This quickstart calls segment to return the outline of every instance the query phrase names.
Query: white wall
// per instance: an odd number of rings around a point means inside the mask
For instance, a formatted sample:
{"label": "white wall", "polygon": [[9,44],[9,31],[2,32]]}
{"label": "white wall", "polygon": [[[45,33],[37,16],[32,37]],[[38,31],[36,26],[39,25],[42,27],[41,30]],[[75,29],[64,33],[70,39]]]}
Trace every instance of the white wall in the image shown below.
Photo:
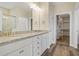
{"label": "white wall", "polygon": [[54,28],[54,22],[55,24],[54,17],[54,7],[52,3],[50,1],[49,6],[49,26],[50,38],[50,42],[54,44],[55,43],[55,39]]}
{"label": "white wall", "polygon": [[56,2],[55,4],[54,2],[55,8],[55,13],[57,13],[69,11],[73,10],[73,9],[75,5],[75,3],[73,2]]}

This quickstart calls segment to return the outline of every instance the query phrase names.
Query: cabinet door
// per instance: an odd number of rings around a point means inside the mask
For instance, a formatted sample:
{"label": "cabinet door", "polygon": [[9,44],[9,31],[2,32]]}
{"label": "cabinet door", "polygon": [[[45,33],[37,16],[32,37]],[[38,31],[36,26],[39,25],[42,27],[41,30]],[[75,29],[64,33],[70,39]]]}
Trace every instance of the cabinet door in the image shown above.
{"label": "cabinet door", "polygon": [[41,2],[40,7],[43,8],[43,11],[39,13],[40,15],[40,30],[48,30],[49,25],[48,27],[49,24],[49,20],[48,13],[49,8],[48,7],[48,3],[42,3]]}
{"label": "cabinet door", "polygon": [[33,56],[38,56],[38,51],[37,46],[38,48],[37,41],[38,43],[37,38],[39,37],[34,37],[32,43],[33,52]]}
{"label": "cabinet door", "polygon": [[39,12],[36,12],[34,9],[33,11],[33,30],[39,30]]}
{"label": "cabinet door", "polygon": [[36,46],[33,46],[33,54],[31,55],[36,56],[40,55],[39,54],[38,50]]}
{"label": "cabinet door", "polygon": [[40,37],[36,36],[38,37],[34,37],[33,40],[33,45],[32,43],[33,51],[33,56],[40,56],[41,54],[41,42]]}
{"label": "cabinet door", "polygon": [[45,19],[41,19],[40,22],[40,30],[48,30],[48,26],[49,22],[48,24],[49,21]]}
{"label": "cabinet door", "polygon": [[[30,39],[27,39],[25,43],[26,43],[26,44],[23,49],[24,51],[23,55],[26,56],[32,56],[32,38],[28,38]],[[27,41],[27,40],[28,40],[29,41]],[[28,45],[27,43],[28,42]]]}
{"label": "cabinet door", "polygon": [[45,44],[46,44],[45,46],[46,50],[49,46],[50,41],[49,43],[49,37],[48,33],[47,33],[43,35],[44,41],[45,39]]}
{"label": "cabinet door", "polygon": [[47,34],[43,34],[41,38],[41,49],[42,53],[47,49],[48,45],[48,35]]}
{"label": "cabinet door", "polygon": [[46,41],[43,37],[42,39],[42,52],[44,52],[46,48]]}

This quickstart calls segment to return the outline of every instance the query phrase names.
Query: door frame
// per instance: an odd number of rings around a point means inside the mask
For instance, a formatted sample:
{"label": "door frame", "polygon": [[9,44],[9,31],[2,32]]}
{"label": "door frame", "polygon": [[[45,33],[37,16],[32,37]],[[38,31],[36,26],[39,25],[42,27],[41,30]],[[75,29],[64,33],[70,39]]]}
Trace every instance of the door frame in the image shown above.
{"label": "door frame", "polygon": [[55,13],[54,16],[54,43],[56,43],[57,39],[57,33],[56,28],[57,30],[56,25],[57,27],[57,21],[56,16],[59,15],[65,14],[69,14],[70,18],[70,35],[69,33],[70,37],[68,38],[70,38],[69,42],[69,46],[71,46],[75,48],[77,48],[77,44],[76,46],[73,42],[74,42],[73,39],[74,41],[73,34],[74,34],[73,31],[74,30],[73,27],[73,11],[64,11],[66,12]]}

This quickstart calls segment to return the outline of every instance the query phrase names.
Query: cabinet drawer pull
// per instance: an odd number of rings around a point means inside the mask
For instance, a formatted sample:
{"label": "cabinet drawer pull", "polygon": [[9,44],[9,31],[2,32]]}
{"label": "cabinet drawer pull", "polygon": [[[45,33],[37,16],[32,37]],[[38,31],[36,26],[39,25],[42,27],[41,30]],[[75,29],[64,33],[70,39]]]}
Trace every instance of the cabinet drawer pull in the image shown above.
{"label": "cabinet drawer pull", "polygon": [[39,42],[36,43],[39,44]]}
{"label": "cabinet drawer pull", "polygon": [[38,46],[37,48],[39,48]]}
{"label": "cabinet drawer pull", "polygon": [[20,54],[24,52],[24,50],[22,50],[18,53]]}

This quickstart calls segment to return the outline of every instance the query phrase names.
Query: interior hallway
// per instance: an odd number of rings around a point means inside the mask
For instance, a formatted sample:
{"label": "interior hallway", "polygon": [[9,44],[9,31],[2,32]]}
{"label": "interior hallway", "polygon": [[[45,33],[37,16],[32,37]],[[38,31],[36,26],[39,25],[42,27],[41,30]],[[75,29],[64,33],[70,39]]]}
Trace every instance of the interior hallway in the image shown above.
{"label": "interior hallway", "polygon": [[66,40],[62,40],[62,36],[57,42],[56,45],[52,45],[51,47],[45,55],[48,56],[79,56],[79,52],[78,49],[77,49],[70,47],[68,42],[69,40],[68,39],[69,37],[64,36],[63,38]]}

